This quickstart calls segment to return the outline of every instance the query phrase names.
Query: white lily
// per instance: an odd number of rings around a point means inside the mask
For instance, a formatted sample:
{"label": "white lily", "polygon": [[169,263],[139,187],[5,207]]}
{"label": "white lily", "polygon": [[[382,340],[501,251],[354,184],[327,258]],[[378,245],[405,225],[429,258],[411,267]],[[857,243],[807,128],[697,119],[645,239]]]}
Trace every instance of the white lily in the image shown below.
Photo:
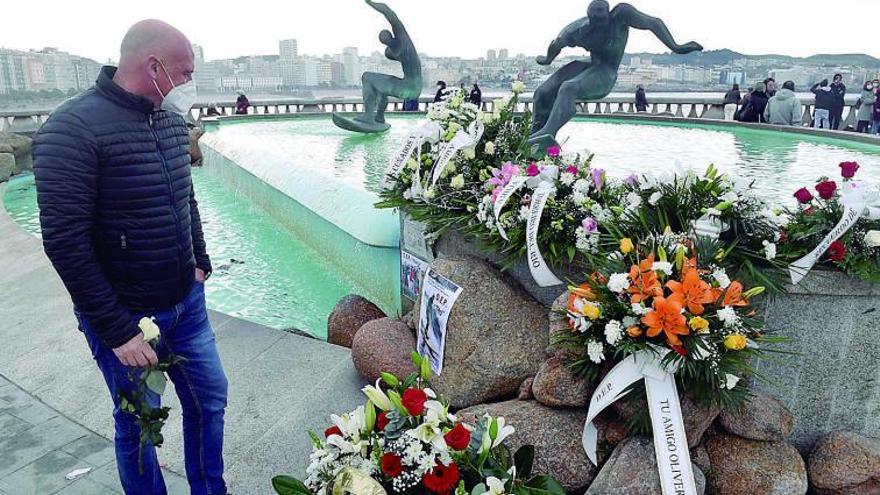
{"label": "white lily", "polygon": [[505,481],[499,479],[495,477],[489,477],[486,479],[486,483],[488,490],[483,494],[488,495],[505,495],[506,493],[505,485],[506,485]]}
{"label": "white lily", "polygon": [[505,424],[505,420],[502,416],[495,419],[497,426],[497,436],[493,440],[492,448],[495,448],[502,444],[507,438],[515,432],[514,427]]}
{"label": "white lily", "polygon": [[379,384],[381,379],[378,379],[375,386],[369,385],[364,387],[362,391],[373,403],[378,408],[383,411],[389,411],[394,407],[386,394],[381,389]]}
{"label": "white lily", "polygon": [[442,438],[440,427],[441,422],[439,412],[436,407],[429,407],[428,403],[435,401],[429,401],[426,404],[426,412],[424,418],[423,423],[414,429],[408,431],[406,434],[425,443],[432,443],[438,436]]}

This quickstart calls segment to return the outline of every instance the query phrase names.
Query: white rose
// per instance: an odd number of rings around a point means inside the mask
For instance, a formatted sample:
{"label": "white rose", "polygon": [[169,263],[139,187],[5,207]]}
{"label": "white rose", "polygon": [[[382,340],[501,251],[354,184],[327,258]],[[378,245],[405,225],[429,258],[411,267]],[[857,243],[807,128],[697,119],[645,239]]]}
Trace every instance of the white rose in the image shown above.
{"label": "white rose", "polygon": [[662,272],[667,275],[671,275],[673,271],[673,267],[672,263],[668,262],[653,262],[651,270],[657,272]]}
{"label": "white rose", "polygon": [[517,94],[521,93],[525,91],[525,84],[521,81],[515,81],[512,85],[512,91]]}
{"label": "white rose", "polygon": [[486,143],[484,149],[486,154],[489,155],[494,155],[496,150],[495,145],[492,141]]}
{"label": "white rose", "polygon": [[725,383],[721,385],[725,388],[731,390],[736,387],[736,386],[740,380],[740,378],[734,375],[730,374],[726,374],[725,379]]}
{"label": "white rose", "polygon": [[766,260],[772,260],[776,258],[777,254],[777,248],[776,244],[770,242],[765,240],[763,242]]}
{"label": "white rose", "polygon": [[472,147],[468,147],[463,150],[464,156],[466,159],[470,160],[475,158],[476,156],[476,152],[474,148]]}
{"label": "white rose", "polygon": [[663,196],[662,192],[657,191],[652,194],[649,199],[649,204],[652,206],[656,206],[656,205]]}
{"label": "white rose", "polygon": [[867,232],[865,236],[864,241],[867,246],[872,248],[876,247],[880,247],[880,231],[874,230]]}
{"label": "white rose", "polygon": [[156,324],[153,318],[144,317],[140,319],[138,326],[142,333],[145,342],[151,342],[160,338],[160,329]]}

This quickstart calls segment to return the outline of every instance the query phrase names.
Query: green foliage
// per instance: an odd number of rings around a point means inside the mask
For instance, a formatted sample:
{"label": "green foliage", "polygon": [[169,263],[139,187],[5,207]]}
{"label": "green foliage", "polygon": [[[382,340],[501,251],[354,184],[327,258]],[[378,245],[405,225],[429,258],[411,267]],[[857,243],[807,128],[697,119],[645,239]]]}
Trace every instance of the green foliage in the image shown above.
{"label": "green foliage", "polygon": [[312,495],[312,492],[300,481],[288,476],[277,476],[272,479],[272,485],[277,495]]}

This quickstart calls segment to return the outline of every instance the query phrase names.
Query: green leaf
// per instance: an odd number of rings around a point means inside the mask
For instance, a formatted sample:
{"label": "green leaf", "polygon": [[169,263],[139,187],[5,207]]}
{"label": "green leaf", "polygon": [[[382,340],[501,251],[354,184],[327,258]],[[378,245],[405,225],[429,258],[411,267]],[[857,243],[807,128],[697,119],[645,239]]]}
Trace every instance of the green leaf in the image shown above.
{"label": "green leaf", "polygon": [[300,481],[288,476],[277,476],[272,479],[272,485],[278,495],[312,495],[312,492]]}
{"label": "green leaf", "polygon": [[145,382],[146,386],[152,391],[160,396],[164,394],[167,382],[165,375],[160,371],[152,370],[146,375]]}
{"label": "green leaf", "polygon": [[531,475],[535,453],[535,449],[534,446],[528,445],[523,445],[514,455],[514,463],[516,470],[517,477],[525,479],[529,478]]}
{"label": "green leaf", "polygon": [[430,361],[427,359],[422,359],[420,367],[420,375],[423,381],[430,381],[432,375],[432,371]]}
{"label": "green leaf", "polygon": [[549,476],[538,476],[533,478],[526,483],[526,487],[537,489],[553,495],[566,495],[566,492],[562,486],[553,478]]}

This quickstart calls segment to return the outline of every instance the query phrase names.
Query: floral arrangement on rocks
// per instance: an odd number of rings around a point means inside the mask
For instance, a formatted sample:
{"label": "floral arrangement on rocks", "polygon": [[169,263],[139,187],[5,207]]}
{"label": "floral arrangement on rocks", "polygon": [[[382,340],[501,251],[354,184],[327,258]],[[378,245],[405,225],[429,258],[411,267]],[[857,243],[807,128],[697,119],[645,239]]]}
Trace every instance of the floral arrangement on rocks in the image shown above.
{"label": "floral arrangement on rocks", "polygon": [[[826,177],[820,178],[813,188],[816,193],[805,187],[793,193],[798,202],[797,208],[789,211],[791,220],[785,227],[780,245],[780,254],[793,260],[802,257],[818,246],[843,218],[847,208],[844,202],[844,195],[858,189],[870,188],[854,179],[860,167],[857,162],[844,162],[840,164],[842,184]],[[880,282],[880,203],[867,205],[868,213],[862,214],[852,227],[832,243],[819,261],[822,266],[840,270],[852,276],[871,282]],[[874,201],[880,192],[874,191]]]}
{"label": "floral arrangement on rocks", "polygon": [[626,180],[619,195],[622,199],[622,211],[614,224],[615,243],[625,238],[649,240],[668,233],[687,234],[692,238],[700,237],[703,244],[716,244],[714,253],[703,258],[732,271],[732,275],[748,283],[762,285],[774,292],[781,291],[786,267],[777,257],[777,244],[780,238],[780,228],[788,224],[788,218],[782,211],[772,209],[756,195],[753,181],[721,174],[711,165],[701,176],[691,170],[682,170],[657,176],[649,175],[633,176]]}
{"label": "floral arrangement on rocks", "polygon": [[656,351],[669,371],[676,371],[681,388],[700,402],[729,408],[738,406],[748,395],[746,388],[738,385],[742,380],[753,376],[753,361],[772,351],[767,345],[781,341],[766,334],[751,299],[765,292],[765,287],[747,288],[741,281],[731,278],[725,269],[714,261],[717,246],[688,236],[670,234],[637,244],[628,239],[622,240],[618,251],[582,285],[570,288],[567,312],[570,331],[556,335],[556,345],[570,351],[572,371],[594,382],[610,367],[632,354],[646,350]]}
{"label": "floral arrangement on rocks", "polygon": [[[718,262],[736,270],[738,277],[780,291],[785,272],[774,254],[784,216],[776,213],[753,194],[749,183],[721,175],[712,167],[702,176],[685,170],[658,176],[634,175],[624,180],[611,180],[603,169],[592,166],[592,155],[567,155],[557,146],[537,151],[527,147],[530,113],[515,113],[519,92],[513,94],[495,103],[494,111],[488,114],[465,102],[463,93],[455,92],[429,109],[428,118],[442,129],[439,142],[422,144],[418,158],[411,158],[398,176],[391,178],[391,186],[382,192],[378,208],[400,208],[437,235],[453,228],[478,241],[488,250],[501,255],[509,266],[527,254],[528,221],[539,187],[551,191],[538,218],[537,247],[550,266],[590,268],[613,251],[620,238],[641,239],[669,231],[687,233],[708,225],[720,242]],[[438,159],[450,142],[477,122],[484,123],[484,133],[474,137],[472,146],[463,148],[441,171],[436,169]]]}
{"label": "floral arrangement on rocks", "polygon": [[380,381],[362,389],[369,401],[350,413],[332,417],[332,424],[321,437],[310,431],[314,445],[305,483],[287,476],[274,477],[273,486],[279,495],[330,495],[342,487],[352,493],[376,495],[396,494],[517,495],[565,495],[564,491],[556,481],[546,476],[531,477],[534,449],[526,445],[512,455],[503,442],[516,430],[501,417],[484,416],[476,425],[465,425],[449,412],[449,405],[430,388],[430,362],[413,353],[412,360],[419,371],[402,380],[384,372]]}

